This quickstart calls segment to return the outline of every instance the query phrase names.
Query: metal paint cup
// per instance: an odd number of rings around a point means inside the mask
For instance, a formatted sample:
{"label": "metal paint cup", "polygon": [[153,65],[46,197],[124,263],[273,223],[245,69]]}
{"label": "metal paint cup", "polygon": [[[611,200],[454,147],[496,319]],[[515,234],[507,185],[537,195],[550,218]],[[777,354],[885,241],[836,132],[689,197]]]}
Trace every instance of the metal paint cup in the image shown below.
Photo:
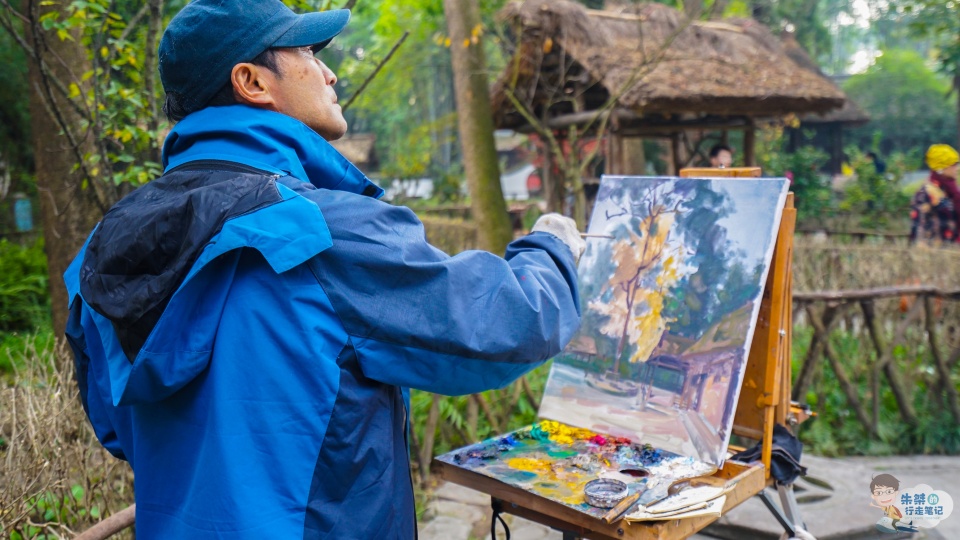
{"label": "metal paint cup", "polygon": [[584,496],[586,501],[589,505],[601,508],[611,508],[615,506],[629,494],[629,490],[627,486],[624,482],[618,480],[601,478],[593,480],[587,483],[584,488]]}

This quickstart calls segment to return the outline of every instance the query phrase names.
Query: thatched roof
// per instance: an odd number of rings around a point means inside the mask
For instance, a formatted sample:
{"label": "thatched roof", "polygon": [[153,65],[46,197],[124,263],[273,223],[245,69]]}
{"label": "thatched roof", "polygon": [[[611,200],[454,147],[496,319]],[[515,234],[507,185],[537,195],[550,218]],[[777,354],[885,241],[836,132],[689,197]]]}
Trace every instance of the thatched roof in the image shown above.
{"label": "thatched roof", "polygon": [[345,157],[359,168],[365,173],[377,168],[378,163],[375,150],[375,136],[372,134],[358,134],[354,135],[349,135],[337,140],[331,141],[331,145],[335,148]]}
{"label": "thatched roof", "polygon": [[[842,105],[845,96],[834,84],[815,73],[800,67],[786,55],[780,41],[765,27],[752,20],[698,21],[690,24],[680,12],[661,4],[637,4],[610,11],[591,10],[568,0],[529,0],[509,4],[500,15],[519,34],[520,64],[516,87],[521,97],[530,97],[533,83],[538,85],[533,100],[539,108],[544,105],[549,70],[567,70],[566,81],[579,74],[583,85],[590,87],[585,103],[588,111],[626,86],[630,86],[619,99],[618,108],[642,114],[684,114],[758,117],[828,111]],[[493,89],[494,108],[500,127],[516,127],[524,124],[503,91],[514,76],[511,63]]]}
{"label": "thatched roof", "polygon": [[[869,115],[850,99],[846,96],[842,107],[828,112],[824,114],[810,113],[801,116],[801,122],[808,124],[820,124],[837,123],[855,125],[867,123],[870,119]],[[781,40],[786,54],[799,66],[817,74],[834,85],[836,84],[825,74],[800,45],[792,34],[787,33],[782,36]]]}

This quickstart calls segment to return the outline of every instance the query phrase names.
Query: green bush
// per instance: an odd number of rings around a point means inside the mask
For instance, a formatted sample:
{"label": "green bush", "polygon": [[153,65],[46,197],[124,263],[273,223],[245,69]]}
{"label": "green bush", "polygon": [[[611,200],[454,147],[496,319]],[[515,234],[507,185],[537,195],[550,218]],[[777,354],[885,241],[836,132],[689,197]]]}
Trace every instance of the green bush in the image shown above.
{"label": "green bush", "polygon": [[16,370],[26,367],[29,363],[38,360],[47,360],[46,356],[35,354],[39,350],[52,350],[55,346],[52,326],[48,323],[28,332],[0,333],[0,380],[4,376],[13,377]]}
{"label": "green bush", "polygon": [[862,153],[855,149],[848,149],[855,176],[854,180],[845,186],[844,199],[840,206],[842,210],[853,212],[859,216],[860,225],[872,229],[886,229],[896,222],[905,220],[909,215],[909,196],[904,193],[901,184],[909,159],[901,154],[893,154],[888,161],[886,172],[882,174],[877,172],[873,162]]}
{"label": "green bush", "polygon": [[784,176],[792,179],[790,189],[794,194],[798,217],[801,221],[812,218],[821,218],[834,212],[835,208],[829,177],[821,175],[819,171],[828,158],[825,152],[810,146],[802,147],[795,152],[789,153],[783,150],[783,133],[781,127],[763,130],[760,135],[757,154],[759,163],[763,170],[764,176]]}
{"label": "green bush", "polygon": [[49,294],[47,284],[47,266],[42,241],[38,240],[34,245],[25,247],[0,239],[0,333],[20,331],[30,331],[49,322]]}
{"label": "green bush", "polygon": [[[892,360],[906,381],[917,388],[912,394],[912,403],[918,422],[912,426],[903,421],[894,394],[882,377],[878,396],[877,437],[871,437],[858,420],[851,407],[836,375],[825,359],[821,359],[813,384],[801,398],[818,415],[800,425],[798,436],[810,453],[823,456],[919,454],[960,454],[960,434],[938,392],[931,387],[935,384],[931,373],[933,361],[930,351],[922,346],[916,348],[901,346],[895,348]],[[831,332],[830,342],[868,414],[872,412],[870,401],[871,385],[868,372],[872,364],[865,362],[863,356],[865,336],[849,330],[836,329]],[[812,327],[799,325],[794,328],[792,357],[793,361],[793,380],[796,381],[813,334]],[[892,335],[883,337],[889,343]]]}

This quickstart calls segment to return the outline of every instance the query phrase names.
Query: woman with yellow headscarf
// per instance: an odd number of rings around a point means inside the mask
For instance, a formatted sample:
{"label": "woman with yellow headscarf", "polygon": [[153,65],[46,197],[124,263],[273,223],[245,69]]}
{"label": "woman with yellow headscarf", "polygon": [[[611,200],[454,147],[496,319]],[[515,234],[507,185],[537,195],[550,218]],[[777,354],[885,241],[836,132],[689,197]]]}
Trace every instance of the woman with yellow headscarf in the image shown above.
{"label": "woman with yellow headscarf", "polygon": [[943,144],[934,144],[927,150],[926,161],[931,171],[930,179],[918,191],[914,196],[911,203],[911,216],[912,222],[911,241],[935,245],[952,244],[956,245],[960,242],[958,209],[960,209],[960,190],[957,185],[958,163],[960,163],[960,154],[951,146]]}

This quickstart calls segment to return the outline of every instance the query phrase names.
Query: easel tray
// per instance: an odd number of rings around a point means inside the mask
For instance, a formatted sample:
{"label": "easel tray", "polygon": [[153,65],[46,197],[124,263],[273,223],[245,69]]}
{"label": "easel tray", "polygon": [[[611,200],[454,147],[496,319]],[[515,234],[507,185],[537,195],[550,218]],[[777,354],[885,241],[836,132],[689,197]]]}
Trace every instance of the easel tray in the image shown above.
{"label": "easel tray", "polygon": [[[457,452],[452,452],[438,458],[433,464],[443,479],[491,495],[493,507],[499,511],[519,516],[582,538],[630,540],[677,539],[688,537],[716,520],[715,516],[705,516],[654,522],[629,522],[622,520],[606,524],[600,517],[607,511],[599,509],[595,512],[585,511],[581,508],[532,493],[528,490],[459,465],[447,459]],[[764,465],[758,463],[750,464],[728,461],[711,475],[724,480],[727,493],[723,509],[724,513],[761,491],[765,485]]]}

